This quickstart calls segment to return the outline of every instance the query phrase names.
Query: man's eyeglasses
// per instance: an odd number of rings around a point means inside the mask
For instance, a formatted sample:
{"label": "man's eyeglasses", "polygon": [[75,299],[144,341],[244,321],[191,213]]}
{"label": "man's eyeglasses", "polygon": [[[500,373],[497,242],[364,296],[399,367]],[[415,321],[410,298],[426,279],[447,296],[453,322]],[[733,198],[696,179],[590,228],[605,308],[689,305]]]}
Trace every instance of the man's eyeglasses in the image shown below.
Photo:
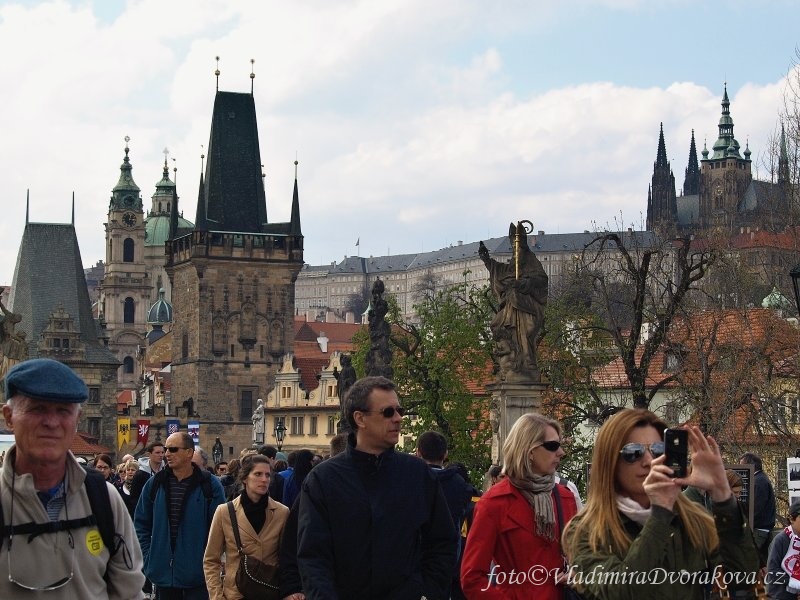
{"label": "man's eyeglasses", "polygon": [[640,460],[644,456],[645,451],[649,451],[653,458],[657,458],[665,453],[665,446],[664,442],[659,441],[650,444],[630,443],[626,444],[620,451],[620,455],[625,462],[632,464]]}
{"label": "man's eyeglasses", "polygon": [[178,447],[174,447],[170,446],[172,447],[165,447],[166,451],[170,453],[175,453],[181,450],[189,449],[190,448]]}
{"label": "man's eyeglasses", "polygon": [[362,410],[358,412],[371,413],[379,413],[385,418],[391,418],[394,416],[395,412],[402,417],[406,411],[403,407],[399,406],[395,407],[394,406],[390,406],[380,410],[373,411],[367,410]]}
{"label": "man's eyeglasses", "polygon": [[535,447],[542,447],[546,450],[550,452],[554,452],[558,451],[561,446],[561,442],[556,440],[552,440],[550,441],[546,441]]}
{"label": "man's eyeglasses", "polygon": [[34,591],[52,591],[63,587],[69,583],[73,578],[74,574],[75,560],[75,554],[74,541],[71,532],[67,530],[68,541],[71,551],[71,563],[69,575],[50,584],[42,586],[31,586],[21,582],[12,575],[12,548],[14,536],[12,534],[9,539],[9,543],[7,555],[8,581],[23,589]]}

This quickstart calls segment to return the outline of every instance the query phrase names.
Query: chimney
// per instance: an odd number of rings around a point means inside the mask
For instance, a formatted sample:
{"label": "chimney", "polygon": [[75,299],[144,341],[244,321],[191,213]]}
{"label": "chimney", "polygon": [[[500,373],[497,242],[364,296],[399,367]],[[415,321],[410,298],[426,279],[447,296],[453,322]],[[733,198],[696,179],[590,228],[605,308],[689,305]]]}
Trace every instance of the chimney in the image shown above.
{"label": "chimney", "polygon": [[320,348],[323,353],[328,353],[328,348],[327,350],[329,338],[326,337],[324,332],[321,330],[320,335],[317,339],[317,342]]}
{"label": "chimney", "polygon": [[352,311],[348,311],[345,316],[345,322],[350,324],[354,324],[355,322],[355,316],[353,312]]}

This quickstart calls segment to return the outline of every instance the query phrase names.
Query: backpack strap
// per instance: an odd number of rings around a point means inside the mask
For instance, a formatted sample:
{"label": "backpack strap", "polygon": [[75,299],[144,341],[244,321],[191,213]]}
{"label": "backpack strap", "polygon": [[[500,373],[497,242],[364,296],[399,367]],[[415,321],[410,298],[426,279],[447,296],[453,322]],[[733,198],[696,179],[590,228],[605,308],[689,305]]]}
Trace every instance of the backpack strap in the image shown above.
{"label": "backpack strap", "polygon": [[114,517],[106,481],[102,474],[94,469],[87,469],[84,484],[93,515],[96,519],[97,526],[103,542],[113,557],[120,546],[116,543]]}
{"label": "backpack strap", "polygon": [[29,535],[29,541],[41,534],[92,526],[97,525],[103,542],[113,557],[119,547],[115,542],[115,528],[108,490],[103,475],[92,468],[85,468],[86,474],[84,482],[92,514],[82,518],[43,523],[36,523],[32,522],[13,526],[5,526],[2,504],[0,501],[0,550],[6,537],[13,535]]}

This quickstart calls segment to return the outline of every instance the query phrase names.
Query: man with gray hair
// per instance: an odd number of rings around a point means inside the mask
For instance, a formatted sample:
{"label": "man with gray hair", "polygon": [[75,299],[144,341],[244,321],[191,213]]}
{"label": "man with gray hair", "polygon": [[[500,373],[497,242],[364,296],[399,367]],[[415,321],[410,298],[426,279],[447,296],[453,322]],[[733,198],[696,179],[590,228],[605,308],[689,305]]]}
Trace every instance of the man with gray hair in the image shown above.
{"label": "man with gray hair", "polygon": [[392,381],[383,377],[365,377],[350,388],[345,401],[345,417],[351,429],[346,450],[313,468],[304,481],[300,498],[298,540],[298,563],[306,600],[329,600],[341,598],[421,599],[435,600],[449,598],[450,581],[456,561],[457,534],[439,483],[425,463],[413,456],[395,451],[404,414]]}
{"label": "man with gray hair", "polygon": [[[0,539],[0,598],[41,597],[69,600],[76,598],[109,599],[139,599],[144,581],[141,550],[122,497],[110,483],[94,481],[96,474],[84,471],[70,450],[78,428],[81,405],[88,397],[88,389],[78,375],[63,363],[49,359],[33,359],[16,364],[5,376],[6,403],[2,408],[6,426],[14,432],[15,444],[9,450],[0,475],[0,511],[3,527]],[[104,540],[109,521],[114,540],[112,549]],[[108,507],[102,511],[93,510],[95,503]],[[96,512],[111,512],[110,517]]]}

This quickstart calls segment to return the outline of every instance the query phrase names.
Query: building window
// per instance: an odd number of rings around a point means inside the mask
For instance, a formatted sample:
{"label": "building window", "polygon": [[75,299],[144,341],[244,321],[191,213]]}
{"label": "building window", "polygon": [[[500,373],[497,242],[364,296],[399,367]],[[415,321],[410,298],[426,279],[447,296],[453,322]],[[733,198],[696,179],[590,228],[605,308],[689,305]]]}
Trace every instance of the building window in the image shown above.
{"label": "building window", "polygon": [[311,416],[310,419],[310,429],[309,434],[312,435],[317,435],[317,425],[318,417],[316,416]]}
{"label": "building window", "polygon": [[134,323],[135,311],[135,304],[133,298],[127,297],[124,301],[124,308],[123,323],[130,324]]}
{"label": "building window", "polygon": [[239,419],[242,421],[251,421],[253,413],[253,398],[255,394],[255,390],[251,389],[242,389],[240,392],[240,410]]}
{"label": "building window", "polygon": [[134,373],[134,361],[132,357],[128,356],[123,359],[123,366],[125,374],[130,374]]}
{"label": "building window", "polygon": [[123,242],[123,262],[130,263],[134,261],[134,241],[130,238],[126,238]]}
{"label": "building window", "polygon": [[333,398],[338,396],[337,384],[335,383],[329,383],[327,386],[327,397],[329,398]]}
{"label": "building window", "polygon": [[295,416],[291,418],[291,426],[290,431],[291,435],[304,435],[304,416]]}
{"label": "building window", "polygon": [[89,393],[87,402],[90,404],[100,404],[100,387],[89,387],[88,390]]}
{"label": "building window", "polygon": [[96,438],[100,438],[101,434],[101,419],[96,417],[91,417],[87,419],[87,427],[88,429],[87,433],[92,437]]}
{"label": "building window", "polygon": [[329,415],[327,419],[327,435],[335,435],[336,431],[336,415]]}
{"label": "building window", "polygon": [[291,386],[281,386],[281,398],[283,399],[287,399],[291,398]]}

